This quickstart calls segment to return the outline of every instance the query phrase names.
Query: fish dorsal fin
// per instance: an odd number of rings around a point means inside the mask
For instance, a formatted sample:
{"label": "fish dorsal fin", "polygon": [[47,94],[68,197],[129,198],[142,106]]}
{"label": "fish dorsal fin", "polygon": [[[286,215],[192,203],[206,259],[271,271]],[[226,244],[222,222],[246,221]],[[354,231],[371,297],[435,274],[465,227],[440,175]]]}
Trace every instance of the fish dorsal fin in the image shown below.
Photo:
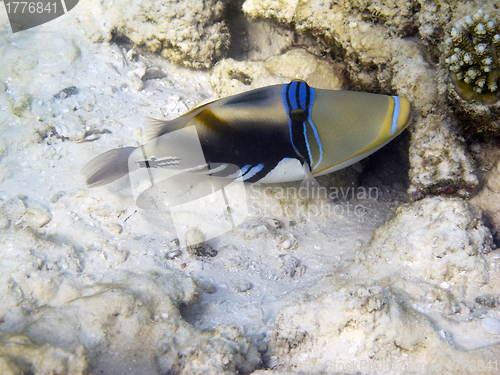
{"label": "fish dorsal fin", "polygon": [[161,135],[161,134],[165,134],[176,129],[172,129],[171,120],[163,120],[150,117],[146,117],[144,120],[144,134],[148,142],[149,141]]}
{"label": "fish dorsal fin", "polygon": [[200,112],[201,108],[191,111],[184,115],[175,119],[171,120],[163,120],[146,117],[145,122],[144,133],[148,141],[174,131],[178,130],[182,128],[195,116]]}
{"label": "fish dorsal fin", "polygon": [[222,106],[246,106],[250,105],[252,106],[267,105],[269,102],[269,100],[273,94],[272,87],[265,87],[241,93],[225,99],[223,102]]}

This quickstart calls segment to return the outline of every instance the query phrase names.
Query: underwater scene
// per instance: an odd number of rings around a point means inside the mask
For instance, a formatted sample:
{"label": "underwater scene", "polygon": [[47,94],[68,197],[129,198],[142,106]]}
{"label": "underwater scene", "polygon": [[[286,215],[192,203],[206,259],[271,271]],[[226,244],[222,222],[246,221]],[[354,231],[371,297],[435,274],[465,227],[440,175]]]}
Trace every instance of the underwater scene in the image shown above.
{"label": "underwater scene", "polygon": [[119,374],[252,374],[256,375],[315,374],[500,374],[500,48],[500,2],[452,0],[32,0],[2,0],[0,7],[0,374]]}

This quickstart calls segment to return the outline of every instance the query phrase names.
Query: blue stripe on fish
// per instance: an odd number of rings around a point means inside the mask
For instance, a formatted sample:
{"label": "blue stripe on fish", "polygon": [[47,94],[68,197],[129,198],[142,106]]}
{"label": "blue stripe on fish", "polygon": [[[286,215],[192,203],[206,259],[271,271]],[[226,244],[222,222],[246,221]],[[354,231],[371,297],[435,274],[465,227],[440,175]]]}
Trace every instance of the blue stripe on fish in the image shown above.
{"label": "blue stripe on fish", "polygon": [[[298,125],[302,125],[302,133],[305,151],[307,151],[309,164],[313,166],[313,157],[307,133],[309,127],[313,133],[319,148],[319,159],[315,166],[316,168],[322,160],[323,156],[323,149],[318,132],[311,118],[311,110],[314,102],[315,92],[313,88],[303,81],[293,81],[289,84],[285,84],[283,88],[282,95],[283,103],[286,111],[290,118],[289,121],[289,131],[291,143],[298,156],[305,162],[306,158],[299,150],[300,141],[297,138],[294,139],[294,129],[296,137],[299,133],[295,132]],[[297,110],[302,110],[307,114],[303,121],[299,122],[292,120],[291,112]]]}
{"label": "blue stripe on fish", "polygon": [[261,171],[264,167],[264,165],[265,164],[261,163],[256,166],[250,169],[251,170],[247,173],[243,175],[243,181],[245,181],[251,178]]}
{"label": "blue stripe on fish", "polygon": [[[299,82],[299,88],[296,93],[296,94],[299,99],[300,104],[304,103],[304,106],[300,106],[301,109],[305,109],[308,113],[308,120],[310,117],[310,112],[309,102],[313,102],[308,94],[308,87],[313,92],[314,97],[314,89],[311,89],[306,83],[302,81],[303,82]],[[303,127],[304,130],[303,133],[308,153],[310,166],[313,162],[312,152],[311,154],[309,141],[307,135],[307,124],[304,120]]]}
{"label": "blue stripe on fish", "polygon": [[226,176],[225,176],[226,178],[235,179],[242,177],[247,171],[250,167],[252,165],[245,165],[243,168],[239,169],[238,169],[233,173]]}
{"label": "blue stripe on fish", "polygon": [[398,120],[400,112],[400,100],[398,96],[391,96],[394,100],[394,107],[392,115],[392,121],[390,135],[393,135],[397,129],[398,124]]}
{"label": "blue stripe on fish", "polygon": [[312,166],[313,161],[312,152],[311,154],[310,146],[307,135],[307,125],[305,121],[303,124],[303,129],[304,129],[303,133],[306,144],[307,149],[309,157],[309,162]]}
{"label": "blue stripe on fish", "polygon": [[[285,84],[283,87],[282,96],[283,100],[283,104],[288,115],[289,116],[290,116],[290,112],[293,108],[292,103],[292,97],[295,101],[295,97],[293,94],[291,99],[289,92],[292,86],[295,87],[297,83],[296,81],[293,81],[289,84]],[[302,157],[302,156],[298,150],[294,143],[292,132],[292,121],[293,120],[289,119],[289,131],[291,143],[294,150],[298,155]]]}
{"label": "blue stripe on fish", "polygon": [[[307,123],[309,124],[313,131],[316,139],[317,145],[318,143],[320,153],[318,161],[314,167],[310,164],[313,171],[321,162],[323,158],[323,150],[322,143],[321,143],[317,129],[314,124],[311,117],[312,111],[311,112],[312,104],[313,102],[314,104],[315,93],[314,89],[310,87],[310,98],[309,102],[307,103],[309,111],[308,112],[308,116]],[[312,163],[312,158],[311,154],[310,156],[311,162]],[[309,104],[310,101],[311,104]]]}
{"label": "blue stripe on fish", "polygon": [[313,166],[312,170],[315,170],[321,162],[323,159],[323,153],[324,155],[322,144],[320,140],[318,132],[313,122],[309,119],[309,123],[311,126],[313,130],[317,143],[318,144],[320,153],[318,161],[314,167]]}
{"label": "blue stripe on fish", "polygon": [[242,168],[241,169],[240,171],[242,176],[243,175],[248,171],[248,169],[252,166],[248,164],[246,165]]}

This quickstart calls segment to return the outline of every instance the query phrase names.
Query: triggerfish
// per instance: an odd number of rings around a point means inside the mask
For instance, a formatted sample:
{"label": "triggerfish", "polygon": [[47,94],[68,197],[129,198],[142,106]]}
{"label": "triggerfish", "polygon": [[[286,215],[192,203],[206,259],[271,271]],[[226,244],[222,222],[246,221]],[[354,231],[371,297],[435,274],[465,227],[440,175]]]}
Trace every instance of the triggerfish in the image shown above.
{"label": "triggerfish", "polygon": [[[315,89],[302,80],[295,80],[287,84],[274,85],[253,90],[204,104],[171,121],[155,120],[149,131],[148,142],[143,147],[150,145],[156,155],[136,163],[142,168],[159,168],[173,166],[182,168],[184,157],[190,150],[161,149],[161,144],[154,141],[171,132],[195,126],[206,164],[198,166],[188,165],[183,167],[223,177],[233,177],[237,175],[247,182],[276,183],[299,180],[314,184],[314,176],[320,176],[349,166],[377,151],[403,131],[411,121],[410,102],[402,97],[359,92]],[[138,147],[125,147],[108,151],[90,161],[82,170],[88,185],[92,187],[109,183],[129,173],[128,158]],[[234,173],[227,165],[237,166],[239,173]]]}

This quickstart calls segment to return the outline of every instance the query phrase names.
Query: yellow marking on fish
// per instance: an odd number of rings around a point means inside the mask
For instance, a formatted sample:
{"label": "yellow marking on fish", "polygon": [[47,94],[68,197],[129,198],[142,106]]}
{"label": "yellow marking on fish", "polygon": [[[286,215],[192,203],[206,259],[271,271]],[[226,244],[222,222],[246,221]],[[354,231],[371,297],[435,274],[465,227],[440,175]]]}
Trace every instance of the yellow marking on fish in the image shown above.
{"label": "yellow marking on fish", "polygon": [[205,108],[199,114],[195,116],[195,119],[203,125],[208,129],[213,132],[221,135],[225,133],[229,129],[233,130],[237,130],[237,128],[233,126],[224,120],[223,120],[216,115],[209,109]]}
{"label": "yellow marking on fish", "polygon": [[410,110],[410,104],[406,99],[402,99],[400,104],[401,104],[400,112],[398,118],[398,124],[396,133],[391,136],[392,116],[395,105],[394,99],[390,97],[391,101],[390,106],[380,132],[376,139],[361,150],[353,155],[347,158],[322,169],[314,172],[311,174],[316,175],[322,172],[366,153],[390,141],[406,127],[401,128],[401,119],[408,119],[404,123],[411,121],[411,115],[409,119],[408,117]]}

